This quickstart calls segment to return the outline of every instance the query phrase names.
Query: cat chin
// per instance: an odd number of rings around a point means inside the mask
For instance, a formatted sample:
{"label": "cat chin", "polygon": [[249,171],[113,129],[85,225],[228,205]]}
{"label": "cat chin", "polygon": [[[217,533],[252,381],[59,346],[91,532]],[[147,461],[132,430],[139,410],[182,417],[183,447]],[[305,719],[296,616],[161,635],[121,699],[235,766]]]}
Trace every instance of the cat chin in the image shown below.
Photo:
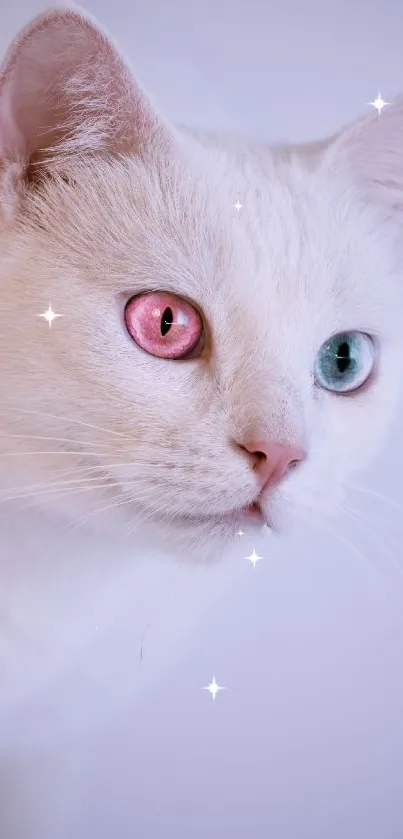
{"label": "cat chin", "polygon": [[[230,513],[207,516],[208,515],[173,514],[171,518],[161,516],[146,509],[141,510],[136,503],[132,509],[125,505],[112,508],[107,515],[97,515],[98,500],[93,509],[90,505],[78,509],[74,497],[68,500],[55,498],[48,499],[46,508],[42,509],[42,515],[59,528],[62,538],[68,541],[73,534],[79,534],[81,530],[102,543],[105,539],[109,542],[126,546],[131,550],[140,544],[154,548],[171,558],[176,562],[214,563],[219,562],[226,550],[240,539],[240,533],[259,533],[264,526],[271,526],[271,522],[266,521],[262,512],[253,505]],[[80,525],[80,514],[84,511],[85,521]]]}
{"label": "cat chin", "polygon": [[146,534],[155,547],[159,548],[175,556],[176,560],[182,561],[209,562],[220,562],[227,549],[231,548],[244,532],[259,534],[263,530],[268,530],[270,526],[261,515],[251,516],[235,514],[217,516],[208,518],[184,516],[175,518],[168,522],[157,519],[152,523],[143,528],[139,528],[138,533]]}

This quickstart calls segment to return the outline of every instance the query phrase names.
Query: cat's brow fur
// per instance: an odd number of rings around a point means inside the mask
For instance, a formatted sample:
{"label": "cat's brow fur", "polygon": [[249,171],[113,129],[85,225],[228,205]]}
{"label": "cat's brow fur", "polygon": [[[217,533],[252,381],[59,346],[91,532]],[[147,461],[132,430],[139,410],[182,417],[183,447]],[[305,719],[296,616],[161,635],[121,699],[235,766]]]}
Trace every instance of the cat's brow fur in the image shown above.
{"label": "cat's brow fur", "polygon": [[[402,100],[325,140],[301,146],[275,147],[171,126],[156,112],[109,38],[81,11],[60,9],[41,16],[15,42],[5,60],[0,89],[0,725],[10,749],[34,740],[55,744],[65,729],[94,717],[94,691],[101,678],[105,700],[100,712],[112,715],[117,700],[137,692],[141,680],[137,669],[132,679],[115,663],[137,651],[146,626],[154,622],[154,674],[207,596],[233,569],[220,560],[223,548],[233,543],[234,531],[220,515],[251,502],[257,493],[256,478],[238,442],[261,433],[307,448],[308,459],[268,500],[267,512],[283,529],[294,519],[319,520],[338,509],[347,478],[376,454],[396,408],[402,371],[403,213]],[[206,322],[207,347],[199,359],[170,362],[144,354],[129,338],[123,323],[124,305],[133,294],[161,289],[184,296],[199,308]],[[345,398],[319,389],[312,376],[316,352],[331,335],[354,328],[374,335],[378,353],[376,374],[369,387]],[[44,696],[54,685],[55,724],[41,726],[31,704],[32,695]],[[49,327],[40,316],[49,306],[62,316]],[[18,709],[30,709],[22,726]],[[74,713],[68,712],[72,694],[77,698]],[[76,663],[84,660],[86,679]]]}

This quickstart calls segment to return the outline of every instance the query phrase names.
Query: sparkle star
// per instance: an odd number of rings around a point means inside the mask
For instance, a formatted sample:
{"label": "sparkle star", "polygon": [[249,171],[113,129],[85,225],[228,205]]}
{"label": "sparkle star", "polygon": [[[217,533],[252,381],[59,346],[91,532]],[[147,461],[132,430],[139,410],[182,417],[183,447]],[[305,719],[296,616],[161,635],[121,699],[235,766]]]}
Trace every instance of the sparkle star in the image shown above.
{"label": "sparkle star", "polygon": [[48,322],[49,326],[51,329],[52,321],[55,319],[62,316],[62,315],[54,313],[51,307],[51,305],[49,302],[49,307],[47,311],[43,313],[38,315],[38,316],[43,318]]}
{"label": "sparkle star", "polygon": [[219,686],[216,682],[215,677],[213,677],[213,679],[211,683],[207,686],[202,689],[209,691],[211,694],[214,701],[215,699],[217,694],[220,690],[224,690],[226,688]]}
{"label": "sparkle star", "polygon": [[254,568],[256,567],[256,562],[263,558],[256,553],[255,549],[253,549],[253,551],[251,555],[247,557],[244,558],[248,559],[251,562]]}
{"label": "sparkle star", "polygon": [[377,110],[378,110],[379,117],[384,106],[391,104],[390,103],[383,100],[379,91],[378,95],[377,99],[376,99],[372,102],[371,102],[367,104],[372,106]]}
{"label": "sparkle star", "polygon": [[238,200],[236,204],[234,204],[234,208],[237,210],[238,214],[243,205]]}
{"label": "sparkle star", "polygon": [[237,530],[237,534],[240,538],[241,537],[244,535],[244,531],[242,529],[238,531]]}

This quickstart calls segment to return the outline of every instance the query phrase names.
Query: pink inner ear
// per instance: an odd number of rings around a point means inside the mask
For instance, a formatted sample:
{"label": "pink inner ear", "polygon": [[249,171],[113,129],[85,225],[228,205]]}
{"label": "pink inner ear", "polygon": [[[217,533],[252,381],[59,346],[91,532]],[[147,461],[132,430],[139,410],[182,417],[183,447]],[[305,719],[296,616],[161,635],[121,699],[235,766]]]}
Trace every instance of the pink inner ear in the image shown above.
{"label": "pink inner ear", "polygon": [[13,161],[35,157],[39,160],[53,159],[83,151],[108,151],[114,153],[134,152],[157,135],[165,130],[162,123],[112,42],[88,17],[74,10],[54,10],[40,16],[23,31],[9,50],[0,78],[0,159]]}

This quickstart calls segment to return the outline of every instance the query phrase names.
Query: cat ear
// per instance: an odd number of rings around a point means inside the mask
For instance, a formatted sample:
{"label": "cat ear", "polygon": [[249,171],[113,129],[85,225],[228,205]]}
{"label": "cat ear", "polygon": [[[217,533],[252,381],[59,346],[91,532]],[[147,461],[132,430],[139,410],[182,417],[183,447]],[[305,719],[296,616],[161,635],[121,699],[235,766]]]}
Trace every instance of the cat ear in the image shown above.
{"label": "cat ear", "polygon": [[399,96],[392,104],[385,105],[380,113],[375,113],[361,119],[344,129],[330,145],[327,152],[327,159],[334,173],[351,177],[364,198],[376,204],[383,209],[387,217],[400,213],[403,224],[403,96]]}
{"label": "cat ear", "polygon": [[55,8],[37,17],[19,36],[8,51],[0,75],[0,197],[2,180],[5,187],[25,173],[31,163],[57,165],[75,154],[105,152],[115,154],[137,151],[146,145],[157,141],[166,142],[169,132],[134,79],[131,71],[109,38],[88,15],[75,8]]}

